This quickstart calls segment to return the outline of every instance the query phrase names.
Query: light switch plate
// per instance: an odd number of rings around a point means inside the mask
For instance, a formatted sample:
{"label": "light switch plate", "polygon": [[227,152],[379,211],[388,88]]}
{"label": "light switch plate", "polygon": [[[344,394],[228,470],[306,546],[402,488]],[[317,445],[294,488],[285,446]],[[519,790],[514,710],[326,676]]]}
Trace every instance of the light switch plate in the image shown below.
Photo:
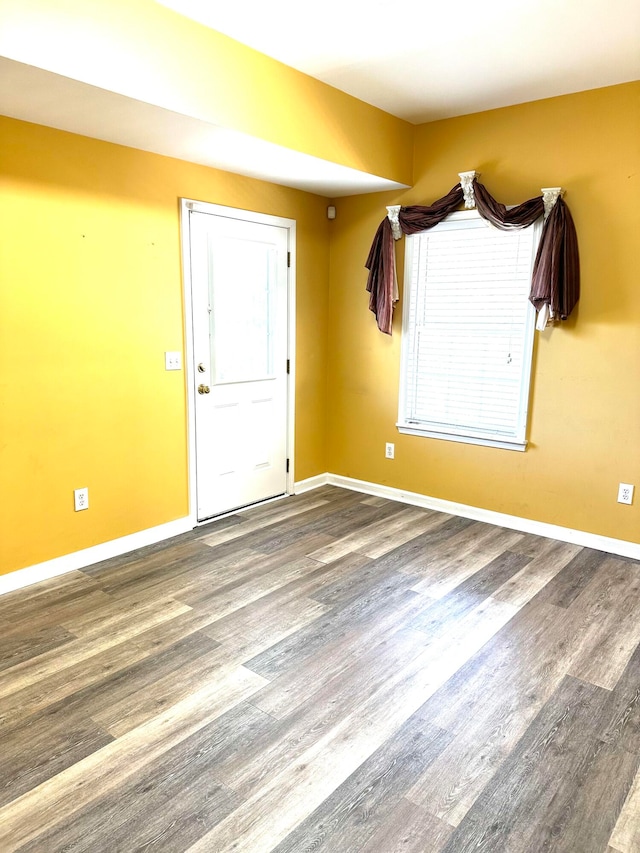
{"label": "light switch plate", "polygon": [[166,351],[165,354],[165,368],[167,371],[172,370],[182,370],[182,362],[181,353],[177,351]]}

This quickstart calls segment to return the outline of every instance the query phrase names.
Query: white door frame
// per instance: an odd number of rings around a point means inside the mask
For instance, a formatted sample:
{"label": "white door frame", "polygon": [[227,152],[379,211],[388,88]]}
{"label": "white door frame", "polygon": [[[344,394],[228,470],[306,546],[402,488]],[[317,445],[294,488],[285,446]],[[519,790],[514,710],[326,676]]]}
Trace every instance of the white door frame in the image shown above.
{"label": "white door frame", "polygon": [[185,343],[185,375],[187,398],[188,462],[189,519],[196,527],[199,523],[197,517],[196,467],[195,379],[193,329],[193,303],[192,299],[189,215],[191,211],[205,213],[285,228],[288,230],[288,249],[290,258],[287,285],[287,355],[290,365],[287,389],[287,429],[286,444],[289,470],[286,476],[286,494],[293,494],[294,481],[295,372],[296,308],[295,302],[296,236],[296,220],[183,198],[180,201],[180,216],[183,280],[184,325]]}

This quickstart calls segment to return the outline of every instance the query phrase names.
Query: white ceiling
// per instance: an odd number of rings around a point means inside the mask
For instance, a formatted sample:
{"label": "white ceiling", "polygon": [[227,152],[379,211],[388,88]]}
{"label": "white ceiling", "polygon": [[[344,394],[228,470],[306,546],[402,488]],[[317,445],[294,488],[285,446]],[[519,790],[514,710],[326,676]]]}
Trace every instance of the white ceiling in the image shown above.
{"label": "white ceiling", "polygon": [[[393,5],[386,0],[328,0],[312,5],[296,0],[245,0],[231,4],[204,0],[158,0],[164,4],[262,52],[399,117],[417,123],[640,79],[640,1],[636,0],[407,0]],[[289,186],[332,198],[401,187],[398,183],[319,159],[0,56],[0,114]]]}
{"label": "white ceiling", "polygon": [[226,4],[207,0],[159,0],[164,4],[280,61],[410,122],[419,123],[640,79],[640,2],[636,0],[418,0],[331,0],[310,4],[295,0],[249,0]]}
{"label": "white ceiling", "polygon": [[279,146],[254,137],[146,103],[31,66],[0,57],[0,114],[94,138],[164,155],[311,192],[331,198],[400,188],[405,185]]}

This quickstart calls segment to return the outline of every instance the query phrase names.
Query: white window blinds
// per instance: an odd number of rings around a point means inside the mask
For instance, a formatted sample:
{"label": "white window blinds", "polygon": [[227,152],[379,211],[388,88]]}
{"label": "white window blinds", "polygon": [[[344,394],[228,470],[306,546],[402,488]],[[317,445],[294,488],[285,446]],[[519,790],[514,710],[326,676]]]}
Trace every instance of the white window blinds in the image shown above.
{"label": "white window blinds", "polygon": [[516,231],[499,231],[473,211],[453,215],[435,228],[407,238],[399,426],[400,430],[524,448],[535,311],[528,300],[537,235],[535,226]]}

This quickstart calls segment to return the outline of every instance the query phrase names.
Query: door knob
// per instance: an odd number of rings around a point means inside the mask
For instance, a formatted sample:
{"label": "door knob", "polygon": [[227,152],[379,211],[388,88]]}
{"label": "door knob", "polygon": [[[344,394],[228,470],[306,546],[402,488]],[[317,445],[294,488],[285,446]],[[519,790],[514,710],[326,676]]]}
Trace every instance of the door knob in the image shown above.
{"label": "door knob", "polygon": [[197,389],[198,393],[201,394],[209,394],[210,392],[210,387],[206,385],[202,384],[200,384]]}

